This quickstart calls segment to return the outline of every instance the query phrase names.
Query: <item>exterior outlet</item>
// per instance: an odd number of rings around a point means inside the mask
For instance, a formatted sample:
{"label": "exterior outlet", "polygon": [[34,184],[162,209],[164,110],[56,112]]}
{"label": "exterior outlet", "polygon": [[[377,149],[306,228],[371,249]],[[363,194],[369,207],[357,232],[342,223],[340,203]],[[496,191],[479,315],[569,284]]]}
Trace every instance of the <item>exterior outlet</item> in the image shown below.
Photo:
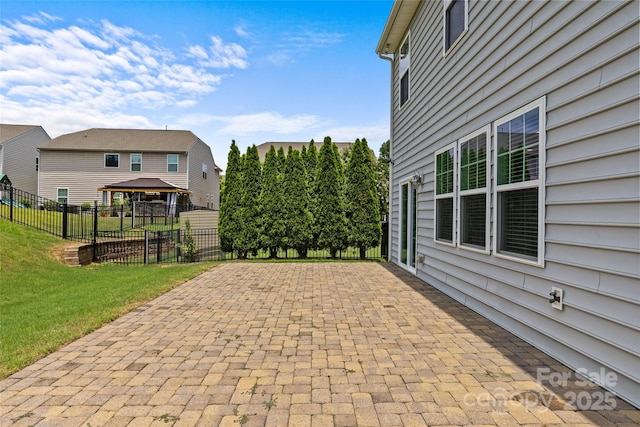
{"label": "exterior outlet", "polygon": [[550,301],[552,307],[558,310],[563,310],[563,291],[561,288],[553,287],[551,292],[550,295],[549,303]]}

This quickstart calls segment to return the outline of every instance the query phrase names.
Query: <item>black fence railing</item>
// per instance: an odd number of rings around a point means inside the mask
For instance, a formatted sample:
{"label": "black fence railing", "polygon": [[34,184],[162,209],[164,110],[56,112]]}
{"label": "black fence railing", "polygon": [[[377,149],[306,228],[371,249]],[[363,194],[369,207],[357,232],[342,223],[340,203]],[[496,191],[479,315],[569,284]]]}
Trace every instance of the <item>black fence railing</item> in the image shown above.
{"label": "black fence railing", "polygon": [[[193,210],[193,206],[174,206],[169,209],[164,204],[136,202],[133,206],[120,205],[112,206],[88,205],[78,206],[63,204],[34,195],[3,184],[0,188],[0,217],[67,239],[92,244],[93,262],[107,262],[133,264],[175,263],[201,261],[220,261],[237,259],[237,253],[221,251],[217,228],[187,230],[180,227],[178,216],[181,212]],[[386,233],[383,233],[383,244],[366,250],[365,259],[378,259],[386,257]],[[361,259],[360,248],[349,248],[336,253],[336,259]],[[301,257],[296,250],[279,248],[275,253],[277,259],[297,259]],[[330,252],[326,250],[309,249],[305,256],[310,259],[330,259]],[[273,258],[270,250],[259,250],[247,255],[246,259],[252,260]],[[388,229],[383,222],[383,232]]]}

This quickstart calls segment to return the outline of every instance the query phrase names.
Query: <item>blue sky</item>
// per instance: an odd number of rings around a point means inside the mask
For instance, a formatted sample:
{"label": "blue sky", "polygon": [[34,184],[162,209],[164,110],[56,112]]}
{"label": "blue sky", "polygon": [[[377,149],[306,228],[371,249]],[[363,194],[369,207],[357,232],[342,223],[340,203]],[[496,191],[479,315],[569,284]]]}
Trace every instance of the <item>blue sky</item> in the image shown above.
{"label": "blue sky", "polygon": [[210,145],[216,162],[225,169],[230,140],[235,139],[243,153],[249,145],[270,141],[320,141],[330,135],[334,141],[351,141],[365,137],[376,152],[389,137],[389,63],[378,58],[375,49],[392,5],[392,1],[80,1],[3,1],[0,7],[0,123],[41,124],[51,137],[92,127],[189,129]]}

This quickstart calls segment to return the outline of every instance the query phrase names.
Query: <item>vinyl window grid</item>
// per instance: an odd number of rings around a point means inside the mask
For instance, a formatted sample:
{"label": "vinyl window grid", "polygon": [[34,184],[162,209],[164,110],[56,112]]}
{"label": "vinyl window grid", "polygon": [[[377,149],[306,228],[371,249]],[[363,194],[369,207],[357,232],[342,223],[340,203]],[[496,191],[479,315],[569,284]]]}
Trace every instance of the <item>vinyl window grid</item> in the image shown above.
{"label": "vinyl window grid", "polygon": [[538,266],[544,266],[544,221],[545,209],[544,202],[546,123],[546,97],[542,97],[494,122],[493,133],[493,165],[495,189],[493,203],[495,215],[493,223],[493,251],[497,257],[505,258]]}
{"label": "vinyl window grid", "polygon": [[457,244],[462,248],[477,251],[488,254],[490,249],[489,239],[490,219],[490,194],[489,190],[490,176],[489,156],[490,150],[490,133],[491,125],[487,126],[461,138],[457,143],[458,159],[457,232]]}
{"label": "vinyl window grid", "polygon": [[457,159],[456,144],[452,143],[435,152],[435,175],[434,184],[435,204],[434,227],[434,239],[436,242],[454,246],[456,241],[455,213],[457,206],[456,196],[457,174],[456,165]]}

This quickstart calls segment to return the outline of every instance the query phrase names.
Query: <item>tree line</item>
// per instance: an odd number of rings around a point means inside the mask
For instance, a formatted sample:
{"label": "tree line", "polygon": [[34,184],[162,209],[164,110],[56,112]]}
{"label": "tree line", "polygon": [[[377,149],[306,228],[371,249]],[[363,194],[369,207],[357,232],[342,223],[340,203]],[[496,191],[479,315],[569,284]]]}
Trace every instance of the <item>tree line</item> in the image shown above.
{"label": "tree line", "polygon": [[281,147],[277,152],[272,145],[261,165],[256,145],[250,146],[242,156],[234,140],[231,144],[221,195],[219,232],[222,251],[235,253],[238,259],[246,259],[248,255],[256,255],[259,250],[268,251],[271,258],[275,258],[279,249],[295,249],[300,258],[306,258],[310,250],[328,250],[331,257],[335,258],[341,250],[351,247],[359,248],[361,258],[365,258],[367,249],[379,246],[381,238],[381,219],[387,212],[388,176],[388,141],[382,146],[378,160],[369,148],[366,139],[357,139],[352,146],[341,154],[330,137],[326,137],[318,151],[313,140],[300,151],[289,148],[287,154]]}

